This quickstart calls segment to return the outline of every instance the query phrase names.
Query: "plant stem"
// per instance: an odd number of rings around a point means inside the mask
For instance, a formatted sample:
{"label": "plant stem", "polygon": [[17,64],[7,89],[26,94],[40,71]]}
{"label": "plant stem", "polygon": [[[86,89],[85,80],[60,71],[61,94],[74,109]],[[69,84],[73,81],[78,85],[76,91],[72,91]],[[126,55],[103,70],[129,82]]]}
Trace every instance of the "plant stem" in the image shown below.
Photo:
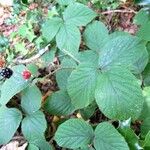
{"label": "plant stem", "polygon": [[133,10],[109,10],[107,11],[101,12],[100,14],[104,15],[114,13],[132,13],[136,14],[137,12]]}
{"label": "plant stem", "polygon": [[14,61],[13,59],[13,63],[18,64],[28,64],[32,62],[33,62],[39,58],[45,53],[50,50],[49,49],[50,44],[48,44],[45,48],[40,50],[37,54],[27,59],[22,60],[24,59],[20,59],[16,58]]}
{"label": "plant stem", "polygon": [[62,51],[67,55],[69,56],[79,64],[81,62],[76,58],[69,52],[64,49]]}

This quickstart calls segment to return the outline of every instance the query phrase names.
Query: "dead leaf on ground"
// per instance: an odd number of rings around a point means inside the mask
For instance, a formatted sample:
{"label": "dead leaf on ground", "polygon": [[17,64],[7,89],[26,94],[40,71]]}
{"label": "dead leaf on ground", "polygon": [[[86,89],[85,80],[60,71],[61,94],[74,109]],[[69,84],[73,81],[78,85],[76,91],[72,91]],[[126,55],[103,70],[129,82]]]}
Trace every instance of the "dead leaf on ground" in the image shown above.
{"label": "dead leaf on ground", "polygon": [[19,146],[19,142],[17,141],[13,141],[9,143],[1,148],[0,149],[1,150],[25,150],[27,146],[27,143],[26,143],[21,146]]}

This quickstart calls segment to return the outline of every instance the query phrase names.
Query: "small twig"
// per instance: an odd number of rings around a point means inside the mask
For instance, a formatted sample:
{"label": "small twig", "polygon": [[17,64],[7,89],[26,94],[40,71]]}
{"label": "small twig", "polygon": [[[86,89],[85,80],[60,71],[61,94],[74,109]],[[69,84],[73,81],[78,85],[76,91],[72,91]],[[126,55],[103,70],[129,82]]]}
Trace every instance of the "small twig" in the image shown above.
{"label": "small twig", "polygon": [[50,90],[42,97],[42,103],[44,103],[47,98],[48,97],[54,92]]}
{"label": "small twig", "polygon": [[17,59],[13,60],[13,63],[18,64],[28,64],[32,62],[33,62],[39,58],[45,53],[50,50],[49,49],[50,44],[48,44],[45,48],[40,50],[37,54],[31,57],[32,58],[24,59],[24,60],[16,58]]}
{"label": "small twig", "polygon": [[133,10],[110,10],[106,11],[99,13],[105,15],[107,14],[116,13],[132,13],[136,14],[137,12]]}
{"label": "small twig", "polygon": [[46,75],[44,78],[48,78],[50,76],[54,74],[62,68],[60,67],[57,68],[53,71]]}
{"label": "small twig", "polygon": [[69,56],[79,64],[81,62],[76,58],[69,52],[64,49],[62,51],[67,55]]}

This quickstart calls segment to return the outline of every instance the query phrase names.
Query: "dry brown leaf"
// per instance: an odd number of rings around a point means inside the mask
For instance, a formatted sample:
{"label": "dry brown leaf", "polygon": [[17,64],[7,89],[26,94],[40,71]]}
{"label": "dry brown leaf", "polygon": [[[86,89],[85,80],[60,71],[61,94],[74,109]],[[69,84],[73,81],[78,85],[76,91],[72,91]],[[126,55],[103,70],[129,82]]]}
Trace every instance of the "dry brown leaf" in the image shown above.
{"label": "dry brown leaf", "polygon": [[13,141],[9,143],[1,148],[0,150],[25,150],[27,146],[27,143],[26,143],[19,147],[19,142],[17,141]]}

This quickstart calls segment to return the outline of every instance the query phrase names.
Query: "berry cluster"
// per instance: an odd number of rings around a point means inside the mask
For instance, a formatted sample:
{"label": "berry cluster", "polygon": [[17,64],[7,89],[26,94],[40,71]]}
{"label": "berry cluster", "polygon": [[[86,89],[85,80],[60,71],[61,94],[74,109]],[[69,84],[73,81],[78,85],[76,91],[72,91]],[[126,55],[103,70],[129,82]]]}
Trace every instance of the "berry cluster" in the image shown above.
{"label": "berry cluster", "polygon": [[11,69],[6,67],[7,68],[2,68],[0,72],[0,75],[5,78],[10,78],[12,76],[13,72]]}

